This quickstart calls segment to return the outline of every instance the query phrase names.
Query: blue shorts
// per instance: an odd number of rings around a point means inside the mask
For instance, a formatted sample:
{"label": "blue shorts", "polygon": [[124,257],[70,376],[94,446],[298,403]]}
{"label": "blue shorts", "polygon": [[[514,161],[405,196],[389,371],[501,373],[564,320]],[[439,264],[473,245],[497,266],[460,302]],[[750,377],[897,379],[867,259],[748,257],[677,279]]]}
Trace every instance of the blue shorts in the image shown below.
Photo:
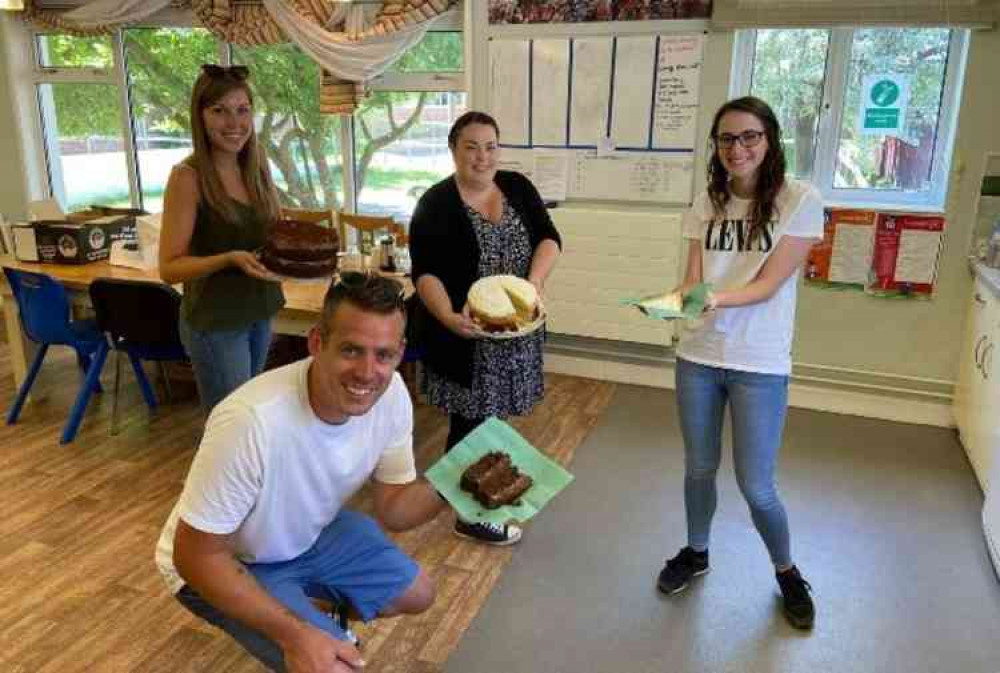
{"label": "blue shorts", "polygon": [[[277,600],[300,617],[338,639],[346,640],[345,634],[330,615],[317,608],[310,599],[314,598],[338,604],[346,602],[367,622],[402,596],[415,580],[419,570],[418,565],[388,539],[374,520],[360,513],[343,510],[322,532],[313,546],[298,558],[278,563],[247,564],[248,569],[262,587]],[[226,632],[266,666],[276,671],[284,671],[282,651],[278,645],[261,633],[226,615],[204,600],[186,584],[175,596],[192,613]]]}

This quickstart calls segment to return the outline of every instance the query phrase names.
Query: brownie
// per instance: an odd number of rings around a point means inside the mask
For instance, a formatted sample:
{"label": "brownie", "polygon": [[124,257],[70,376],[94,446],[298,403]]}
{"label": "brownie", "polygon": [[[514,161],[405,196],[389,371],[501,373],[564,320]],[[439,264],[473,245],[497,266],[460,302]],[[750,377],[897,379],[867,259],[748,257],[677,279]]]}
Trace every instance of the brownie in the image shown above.
{"label": "brownie", "polygon": [[501,506],[513,503],[532,486],[533,480],[514,466],[508,454],[500,451],[494,451],[484,455],[475,463],[469,466],[462,475],[460,485],[462,489],[468,491],[483,505],[489,509],[495,509]]}

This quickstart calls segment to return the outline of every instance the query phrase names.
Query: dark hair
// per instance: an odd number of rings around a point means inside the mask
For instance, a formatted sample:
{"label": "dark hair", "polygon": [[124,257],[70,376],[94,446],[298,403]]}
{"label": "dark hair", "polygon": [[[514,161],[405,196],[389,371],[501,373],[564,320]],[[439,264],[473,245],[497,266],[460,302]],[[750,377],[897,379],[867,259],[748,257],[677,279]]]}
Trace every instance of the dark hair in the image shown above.
{"label": "dark hair", "polygon": [[350,303],[361,310],[382,315],[390,315],[398,311],[406,320],[404,289],[397,280],[373,273],[357,272],[343,272],[336,283],[332,284],[326,293],[319,327],[322,340],[325,344],[332,330],[333,320],[338,307],[345,302]]}
{"label": "dark hair", "polygon": [[459,117],[453,124],[448,135],[448,145],[452,150],[456,147],[459,135],[464,128],[472,124],[480,124],[492,126],[499,140],[500,133],[499,128],[495,119],[487,113],[476,111],[468,111]]}
{"label": "dark hair", "polygon": [[710,136],[710,159],[707,169],[707,191],[717,216],[722,216],[731,197],[729,186],[729,176],[722,163],[716,147],[716,139],[720,122],[725,114],[733,111],[749,113],[756,117],[763,125],[768,147],[766,154],[759,168],[750,210],[750,224],[749,241],[756,241],[763,229],[775,214],[775,204],[776,198],[785,181],[786,162],[781,141],[780,125],[771,107],[761,99],[751,96],[746,96],[729,101],[722,105],[714,116]]}

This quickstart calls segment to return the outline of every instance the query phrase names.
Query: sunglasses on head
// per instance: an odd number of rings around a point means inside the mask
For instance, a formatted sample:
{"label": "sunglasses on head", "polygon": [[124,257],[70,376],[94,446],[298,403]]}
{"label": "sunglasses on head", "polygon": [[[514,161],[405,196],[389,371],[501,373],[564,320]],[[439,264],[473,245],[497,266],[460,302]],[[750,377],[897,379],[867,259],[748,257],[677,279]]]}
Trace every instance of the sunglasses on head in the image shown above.
{"label": "sunglasses on head", "polygon": [[405,301],[405,290],[399,282],[393,279],[384,277],[372,271],[347,271],[340,273],[336,284],[350,289],[354,289],[369,286],[376,286],[381,293],[393,295],[394,303],[403,306]]}
{"label": "sunglasses on head", "polygon": [[203,64],[201,67],[203,72],[210,77],[215,78],[231,77],[241,81],[246,80],[249,75],[249,70],[247,66],[240,65],[224,66],[213,64]]}

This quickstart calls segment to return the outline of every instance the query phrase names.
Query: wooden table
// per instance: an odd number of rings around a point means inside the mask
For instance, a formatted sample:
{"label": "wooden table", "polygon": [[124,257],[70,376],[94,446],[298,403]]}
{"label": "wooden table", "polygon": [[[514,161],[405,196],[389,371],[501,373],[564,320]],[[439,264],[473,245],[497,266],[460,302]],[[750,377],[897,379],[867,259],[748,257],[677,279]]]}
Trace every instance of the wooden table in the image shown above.
{"label": "wooden table", "polygon": [[[74,306],[90,310],[88,289],[91,282],[98,278],[110,278],[161,282],[157,270],[143,270],[112,265],[105,261],[79,265],[45,264],[16,261],[12,256],[0,256],[0,266],[46,274],[65,285]],[[273,324],[273,331],[278,334],[306,335],[319,317],[328,284],[323,282],[287,282],[282,285],[287,304],[277,315]],[[4,275],[0,284],[0,300],[2,304],[11,361],[16,387],[20,386],[26,375],[28,365],[34,356],[37,346],[23,335],[17,305]],[[399,277],[408,295],[414,290],[409,278]]]}

